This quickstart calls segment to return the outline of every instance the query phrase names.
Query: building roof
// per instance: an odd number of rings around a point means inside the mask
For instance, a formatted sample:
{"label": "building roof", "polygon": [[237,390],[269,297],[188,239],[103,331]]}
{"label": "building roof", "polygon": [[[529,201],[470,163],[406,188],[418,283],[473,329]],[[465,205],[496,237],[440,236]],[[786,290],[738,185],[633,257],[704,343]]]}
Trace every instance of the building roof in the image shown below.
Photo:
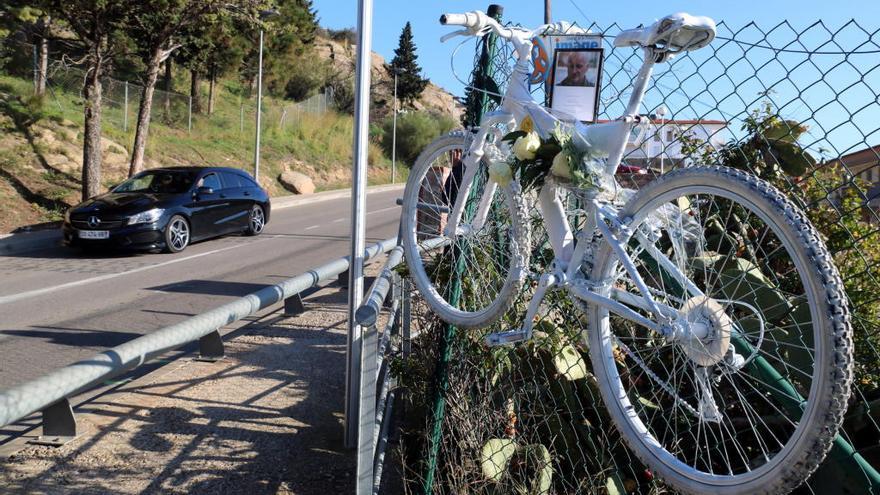
{"label": "building roof", "polygon": [[702,119],[694,119],[668,120],[652,119],[651,123],[661,124],[682,125],[728,125],[728,122],[722,120]]}
{"label": "building roof", "polygon": [[876,145],[861,150],[850,153],[828,161],[826,165],[830,166],[839,165],[844,165],[848,170],[854,174],[858,174],[863,171],[869,168],[880,164],[880,145]]}
{"label": "building roof", "polygon": [[[722,120],[704,119],[684,119],[676,120],[674,119],[670,120],[650,119],[650,123],[660,125],[662,122],[662,125],[720,125],[727,126],[728,122]],[[611,122],[613,120],[601,119],[596,121],[596,123],[604,123]]]}
{"label": "building roof", "polygon": [[848,166],[869,165],[877,164],[880,160],[880,145],[876,145],[845,155],[841,156],[838,160],[844,163]]}

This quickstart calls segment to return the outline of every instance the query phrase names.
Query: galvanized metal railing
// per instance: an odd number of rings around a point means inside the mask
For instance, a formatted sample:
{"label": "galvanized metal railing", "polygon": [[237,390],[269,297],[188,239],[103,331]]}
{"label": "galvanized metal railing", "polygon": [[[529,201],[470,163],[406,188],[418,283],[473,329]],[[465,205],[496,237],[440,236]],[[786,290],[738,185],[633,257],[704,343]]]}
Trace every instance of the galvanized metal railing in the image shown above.
{"label": "galvanized metal railing", "polygon": [[[124,372],[138,367],[157,356],[191,342],[199,341],[202,358],[217,359],[223,356],[223,346],[219,328],[251,315],[280,302],[299,297],[301,292],[317,286],[320,282],[332,279],[347,271],[350,266],[349,257],[342,257],[275,285],[269,286],[214,309],[107,350],[92,357],[61,368],[39,378],[0,392],[0,427],[14,423],[38,411],[43,413],[43,434],[52,443],[61,443],[76,436],[76,423],[70,403],[70,398]],[[364,261],[391,250],[397,243],[397,238],[390,238],[366,248],[364,255]]]}
{"label": "galvanized metal railing", "polygon": [[[358,448],[357,465],[358,493],[379,493],[385,452],[391,427],[396,384],[390,373],[387,357],[397,352],[407,353],[410,336],[410,321],[411,287],[408,279],[397,274],[394,269],[403,261],[403,248],[397,245],[389,254],[383,269],[375,280],[362,304],[356,311],[356,320],[363,328],[359,407],[360,425],[365,433],[372,429],[373,435],[361,434]],[[387,319],[379,332],[379,319],[384,305],[391,294]]]}

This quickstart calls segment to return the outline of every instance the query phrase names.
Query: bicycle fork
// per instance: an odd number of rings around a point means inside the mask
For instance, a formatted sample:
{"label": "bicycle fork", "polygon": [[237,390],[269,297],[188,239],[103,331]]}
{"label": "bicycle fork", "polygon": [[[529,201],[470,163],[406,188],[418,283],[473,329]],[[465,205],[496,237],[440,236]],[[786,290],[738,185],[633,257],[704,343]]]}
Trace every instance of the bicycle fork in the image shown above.
{"label": "bicycle fork", "polygon": [[[448,216],[446,226],[443,231],[444,236],[452,238],[458,235],[466,235],[473,231],[479,231],[484,225],[494,196],[498,186],[492,179],[488,178],[479,201],[476,212],[466,224],[461,222],[467,202],[479,170],[479,165],[485,154],[487,139],[490,132],[495,132],[494,124],[508,122],[512,119],[512,115],[507,113],[499,113],[487,117],[481,124],[480,130],[476,135],[472,144],[462,158],[464,170],[454,204]],[[496,136],[496,140],[500,140],[500,136]]]}

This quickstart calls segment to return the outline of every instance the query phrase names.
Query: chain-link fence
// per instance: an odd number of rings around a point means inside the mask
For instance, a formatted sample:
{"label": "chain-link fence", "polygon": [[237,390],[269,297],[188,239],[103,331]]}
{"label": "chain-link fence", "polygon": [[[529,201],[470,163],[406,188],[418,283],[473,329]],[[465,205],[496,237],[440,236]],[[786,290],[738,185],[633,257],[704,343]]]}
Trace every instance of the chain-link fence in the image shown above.
{"label": "chain-link fence", "polygon": [[[776,185],[802,206],[833,254],[849,300],[855,344],[856,370],[851,399],[839,440],[822,466],[797,493],[872,493],[880,490],[880,415],[880,334],[880,256],[877,211],[871,206],[880,187],[880,30],[851,21],[839,27],[819,22],[801,28],[785,21],[771,27],[752,23],[739,28],[720,23],[717,38],[708,48],[680,55],[668,63],[659,65],[647,92],[643,112],[651,115],[651,127],[626,150],[625,162],[642,168],[628,168],[617,175],[622,185],[636,188],[665,170],[697,164],[718,163],[750,171]],[[512,347],[490,348],[483,343],[486,333],[520,327],[534,280],[501,321],[486,330],[465,331],[446,325],[419,304],[412,314],[420,333],[413,343],[412,359],[396,361],[397,377],[408,393],[400,449],[407,491],[414,493],[662,493],[670,492],[626,447],[612,424],[600,397],[582,332],[587,326],[581,313],[564,293],[550,293],[544,303],[533,341]],[[641,63],[640,51],[612,47],[619,25],[589,28],[606,38],[599,119],[613,119],[624,113],[631,83]],[[510,72],[510,49],[499,42],[487,67],[502,92]],[[533,225],[531,272],[545,268],[550,256],[546,233],[537,222]],[[478,44],[475,66],[481,63],[483,43]],[[486,107],[493,107],[493,98],[480,96]],[[543,86],[532,88],[540,100]]]}
{"label": "chain-link fence", "polygon": [[[101,78],[103,103],[102,118],[103,124],[125,132],[133,131],[144,87],[137,83],[106,76]],[[75,61],[59,52],[50,52],[47,68],[47,91],[50,97],[50,103],[64,110],[81,111],[83,101],[81,97],[86,70]],[[262,120],[265,129],[286,129],[304,114],[321,114],[335,109],[332,87],[323,92],[316,94],[301,102],[268,102],[264,100]],[[190,95],[161,90],[161,79],[153,92],[152,121],[172,128],[191,130],[193,123],[193,101]],[[242,135],[253,135],[257,101],[253,97],[239,102],[238,112],[223,112],[222,118],[237,121],[228,123],[228,127],[237,127]],[[6,40],[16,57],[16,63],[30,63],[35,78],[39,69],[34,45],[10,39]],[[202,94],[202,99],[208,100],[209,94]],[[203,101],[202,106],[207,108],[208,101]],[[28,59],[27,54],[34,55]]]}
{"label": "chain-link fence", "polygon": [[[102,90],[102,123],[127,132],[136,125],[138,111],[144,88],[138,84],[104,76],[101,80]],[[71,106],[76,105],[75,109],[80,110],[81,101],[77,97],[81,95],[87,71],[62,59],[50,59],[48,64],[47,89],[53,98],[53,104]],[[154,123],[159,123],[173,128],[188,129],[191,122],[190,96],[154,88],[152,107],[152,119]]]}
{"label": "chain-link fence", "polygon": [[[316,115],[325,113],[329,111],[335,111],[335,102],[332,87],[327,87],[324,92],[318,93],[300,102],[284,102],[280,104],[268,104],[264,102],[263,111],[261,116],[263,129],[285,130],[290,128],[306,114]],[[239,104],[239,128],[241,132],[246,133],[253,130],[253,122],[255,118],[256,106],[255,101],[250,101]]]}

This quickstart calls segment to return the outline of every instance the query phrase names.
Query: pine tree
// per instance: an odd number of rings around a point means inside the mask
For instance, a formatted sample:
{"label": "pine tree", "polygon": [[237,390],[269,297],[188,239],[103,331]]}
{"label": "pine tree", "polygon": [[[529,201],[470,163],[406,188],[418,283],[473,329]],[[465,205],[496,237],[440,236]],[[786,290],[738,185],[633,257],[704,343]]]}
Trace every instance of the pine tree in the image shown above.
{"label": "pine tree", "polygon": [[465,89],[465,93],[463,101],[465,109],[460,118],[461,124],[466,128],[474,127],[479,124],[479,119],[482,112],[482,92],[475,87],[480,83],[476,80],[479,77],[480,67],[476,66],[473,70],[471,76],[471,83]]}
{"label": "pine tree", "polygon": [[395,56],[391,63],[392,70],[398,70],[398,98],[405,103],[410,103],[421,95],[429,80],[422,78],[420,74],[421,70],[417,63],[416,47],[413,41],[411,26],[409,22],[407,22],[400,36],[398,48],[395,51]]}

